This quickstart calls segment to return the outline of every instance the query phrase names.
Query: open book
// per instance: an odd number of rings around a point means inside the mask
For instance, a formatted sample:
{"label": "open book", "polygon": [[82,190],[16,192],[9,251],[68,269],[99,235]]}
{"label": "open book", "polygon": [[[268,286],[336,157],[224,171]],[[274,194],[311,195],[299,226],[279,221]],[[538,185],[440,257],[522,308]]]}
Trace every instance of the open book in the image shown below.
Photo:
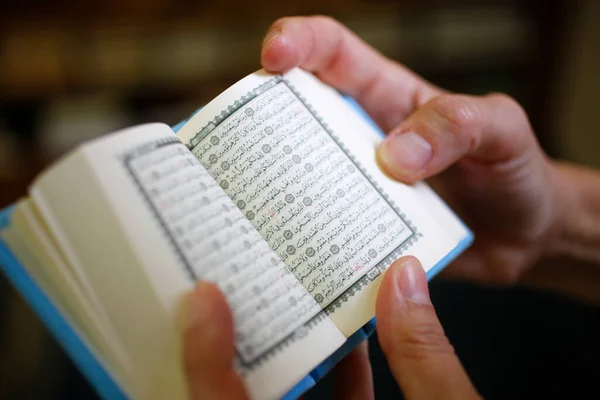
{"label": "open book", "polygon": [[296,69],[280,77],[259,71],[235,84],[175,129],[160,123],[139,126],[109,134],[83,145],[43,172],[31,186],[28,195],[4,214],[0,260],[6,274],[31,304],[104,398],[178,399],[187,397],[181,359],[184,300],[198,279],[216,282],[225,294],[234,313],[236,365],[253,399],[296,398],[372,331],[376,295],[382,274],[398,256],[412,254],[420,259],[430,278],[471,243],[471,232],[425,183],[406,186],[387,178],[376,165],[375,148],[383,136],[357,106],[303,70]]}

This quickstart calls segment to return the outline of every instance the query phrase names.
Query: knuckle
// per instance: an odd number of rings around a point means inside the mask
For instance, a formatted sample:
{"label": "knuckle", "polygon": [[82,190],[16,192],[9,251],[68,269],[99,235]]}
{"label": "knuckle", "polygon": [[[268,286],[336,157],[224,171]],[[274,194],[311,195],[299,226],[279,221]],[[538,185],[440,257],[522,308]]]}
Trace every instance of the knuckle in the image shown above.
{"label": "knuckle", "polygon": [[478,104],[471,98],[467,96],[450,94],[445,94],[439,96],[433,100],[433,109],[441,118],[449,123],[451,132],[459,139],[463,140],[469,143],[469,148],[473,150],[479,143],[483,126],[483,122],[482,113]]}
{"label": "knuckle", "polygon": [[285,26],[289,24],[299,23],[308,24],[316,24],[327,27],[328,26],[341,26],[340,22],[331,16],[319,14],[316,14],[308,16],[293,16],[281,17],[275,20],[271,25],[271,29],[281,29]]}
{"label": "knuckle", "polygon": [[515,132],[521,133],[520,137],[523,138],[531,135],[522,135],[523,132],[533,133],[529,122],[529,118],[525,109],[518,101],[508,94],[495,92],[487,95],[487,98],[492,100],[496,103],[496,107],[506,110],[505,113],[513,118],[515,122]]}
{"label": "knuckle", "polygon": [[334,18],[330,16],[326,15],[316,14],[318,15],[313,15],[311,18],[319,23],[327,25],[336,25],[334,26],[340,25],[339,21],[338,21]]}
{"label": "knuckle", "polygon": [[511,96],[505,93],[494,92],[487,95],[487,97],[498,101],[503,103],[509,108],[513,109],[524,115],[525,115],[525,111],[519,102]]}
{"label": "knuckle", "polygon": [[446,119],[461,129],[466,129],[480,126],[482,121],[481,113],[477,103],[467,96],[447,94],[436,97],[434,106],[437,111]]}
{"label": "knuckle", "polygon": [[334,18],[326,15],[313,15],[309,20],[312,26],[319,30],[321,32],[326,32],[327,36],[332,36],[338,40],[340,37],[340,33],[345,30],[345,26],[340,22]]}

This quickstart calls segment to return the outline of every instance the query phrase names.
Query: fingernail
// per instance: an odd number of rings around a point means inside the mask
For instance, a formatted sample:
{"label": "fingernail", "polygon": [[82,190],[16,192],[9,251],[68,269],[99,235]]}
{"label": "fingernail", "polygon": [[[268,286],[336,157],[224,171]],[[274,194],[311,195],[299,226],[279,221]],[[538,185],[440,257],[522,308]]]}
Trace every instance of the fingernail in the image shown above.
{"label": "fingernail", "polygon": [[378,155],[385,169],[392,174],[398,177],[408,177],[413,175],[425,167],[432,157],[433,153],[432,147],[428,141],[420,135],[411,131],[404,133],[394,133],[384,140],[378,149]]}
{"label": "fingernail", "polygon": [[429,295],[428,284],[425,273],[420,263],[413,258],[407,258],[399,269],[397,277],[397,284],[399,285],[402,296],[408,301],[416,303],[421,303],[430,304],[431,302]]}
{"label": "fingernail", "polygon": [[263,41],[263,48],[267,47],[271,42],[280,36],[281,32],[280,30],[273,30],[266,35],[264,40]]}
{"label": "fingernail", "polygon": [[208,283],[200,281],[196,286],[190,297],[188,315],[188,327],[202,325],[208,323],[210,318],[210,296],[207,295]]}

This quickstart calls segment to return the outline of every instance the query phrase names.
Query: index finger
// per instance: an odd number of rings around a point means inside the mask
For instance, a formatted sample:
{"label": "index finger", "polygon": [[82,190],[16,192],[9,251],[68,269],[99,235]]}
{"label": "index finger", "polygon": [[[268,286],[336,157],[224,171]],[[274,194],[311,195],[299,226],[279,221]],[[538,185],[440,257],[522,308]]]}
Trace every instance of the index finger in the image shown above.
{"label": "index finger", "polygon": [[405,67],[385,57],[338,22],[328,17],[315,16],[313,17],[288,17],[277,20],[271,27],[265,37],[261,57],[262,67],[273,73],[282,73],[295,67],[300,67],[315,74],[324,82],[349,95],[356,99],[384,130],[389,130],[400,122],[420,105],[441,93],[441,91]]}

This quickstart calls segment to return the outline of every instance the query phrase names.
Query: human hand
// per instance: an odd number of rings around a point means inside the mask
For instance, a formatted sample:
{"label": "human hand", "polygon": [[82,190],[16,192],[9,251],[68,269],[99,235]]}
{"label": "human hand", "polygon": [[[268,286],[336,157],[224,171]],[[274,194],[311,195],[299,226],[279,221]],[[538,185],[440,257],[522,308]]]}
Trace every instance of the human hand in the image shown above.
{"label": "human hand", "polygon": [[[191,399],[214,400],[226,399],[231,400],[240,400],[249,398],[242,380],[234,369],[234,340],[233,317],[225,297],[216,285],[200,281],[191,296],[188,326],[184,334],[184,365]],[[364,342],[336,366],[333,372],[335,398],[368,400],[373,398],[373,385],[367,343]]]}
{"label": "human hand", "polygon": [[409,184],[425,178],[475,232],[475,244],[443,273],[487,283],[512,283],[525,270],[553,249],[563,225],[561,188],[562,182],[556,168],[539,147],[524,110],[509,96],[498,94],[479,97],[449,93],[427,82],[404,67],[384,57],[336,21],[326,17],[298,17],[280,19],[274,23],[265,37],[261,59],[264,69],[274,73],[281,73],[298,66],[313,73],[326,83],[355,98],[388,135],[376,153],[382,169],[395,179]]}
{"label": "human hand", "polygon": [[[379,340],[392,372],[407,400],[426,398],[462,399],[466,400],[479,398],[443,331],[430,300],[426,276],[421,264],[413,257],[404,257],[392,264],[385,274],[378,295],[376,309]],[[191,399],[228,399],[235,400],[248,398],[243,382],[234,369],[234,343],[232,314],[224,296],[215,285],[201,282],[197,285],[190,302],[189,324],[184,337],[184,359],[189,391]],[[367,344],[365,341],[334,368],[334,398],[345,399],[374,399],[373,384]]]}

